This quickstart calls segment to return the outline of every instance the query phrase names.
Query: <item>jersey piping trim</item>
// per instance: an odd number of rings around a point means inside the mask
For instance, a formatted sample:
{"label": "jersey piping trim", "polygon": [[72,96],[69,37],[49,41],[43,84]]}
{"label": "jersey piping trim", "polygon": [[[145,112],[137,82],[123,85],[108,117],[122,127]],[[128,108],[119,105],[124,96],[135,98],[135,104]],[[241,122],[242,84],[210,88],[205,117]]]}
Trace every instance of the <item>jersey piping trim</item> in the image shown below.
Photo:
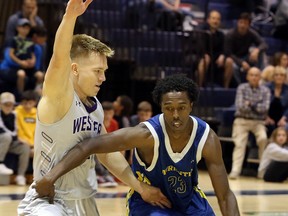
{"label": "jersey piping trim", "polygon": [[145,168],[145,170],[150,171],[152,171],[154,168],[158,159],[159,153],[159,139],[157,134],[155,130],[152,125],[148,122],[141,122],[143,123],[147,126],[151,133],[154,139],[154,153],[152,161],[149,167],[146,168],[146,167],[145,163],[141,160],[137,152],[137,149],[135,149],[135,156],[139,164]]}
{"label": "jersey piping trim", "polygon": [[196,157],[197,163],[201,160],[202,156],[202,152],[203,148],[208,136],[210,129],[209,125],[206,123],[205,122],[206,128],[205,126],[205,130],[201,139],[198,146],[197,151]]}

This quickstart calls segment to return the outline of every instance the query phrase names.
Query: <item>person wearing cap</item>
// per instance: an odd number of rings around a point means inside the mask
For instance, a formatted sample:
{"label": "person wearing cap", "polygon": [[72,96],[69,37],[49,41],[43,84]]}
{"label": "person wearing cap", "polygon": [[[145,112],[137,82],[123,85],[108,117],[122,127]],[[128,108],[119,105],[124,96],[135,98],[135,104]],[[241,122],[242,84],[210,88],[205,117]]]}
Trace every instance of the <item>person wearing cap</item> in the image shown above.
{"label": "person wearing cap", "polygon": [[0,96],[0,174],[5,175],[9,175],[13,174],[13,170],[6,167],[4,160],[7,154],[8,153],[12,153],[20,156],[19,157],[17,175],[15,179],[17,185],[21,185],[22,186],[26,185],[26,179],[24,175],[28,167],[29,162],[29,158],[30,148],[27,144],[23,143],[18,140],[17,135],[16,116],[14,112],[13,113],[15,102],[15,97],[12,93],[8,92],[3,92]]}
{"label": "person wearing cap", "polygon": [[40,26],[44,26],[44,23],[42,19],[37,15],[38,9],[37,4],[37,0],[22,0],[22,10],[20,10],[10,16],[7,23],[5,33],[5,44],[7,44],[11,38],[13,38],[15,35],[15,28],[16,30],[18,20],[22,18],[25,18],[29,20],[31,27]]}
{"label": "person wearing cap", "polygon": [[16,83],[17,90],[20,95],[23,92],[25,88],[34,88],[37,84],[41,84],[44,78],[44,74],[40,71],[37,71],[35,67],[36,62],[36,58],[34,46],[33,42],[27,38],[31,28],[31,25],[29,20],[25,18],[20,18],[22,19],[18,19],[16,29],[18,33],[17,36],[13,37],[8,46],[4,52],[4,59],[0,66],[1,71],[0,74],[1,78],[5,81],[12,84],[12,85]]}

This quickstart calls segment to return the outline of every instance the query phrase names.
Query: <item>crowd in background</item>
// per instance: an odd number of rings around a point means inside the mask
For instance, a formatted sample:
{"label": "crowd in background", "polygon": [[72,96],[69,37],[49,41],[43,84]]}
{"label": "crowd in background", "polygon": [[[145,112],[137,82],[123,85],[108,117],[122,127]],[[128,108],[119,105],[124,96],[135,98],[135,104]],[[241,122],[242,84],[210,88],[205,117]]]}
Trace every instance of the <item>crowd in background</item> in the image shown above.
{"label": "crowd in background", "polygon": [[[221,31],[221,13],[216,10],[209,11],[207,19],[200,23],[195,20],[192,13],[181,8],[181,1],[155,0],[155,11],[162,11],[158,15],[159,20],[165,19],[174,20],[174,25],[188,31],[199,29],[209,32],[211,41],[207,44],[205,54],[199,59],[195,73],[195,78],[200,88],[211,85],[211,80],[221,87],[228,88],[235,87],[237,91],[235,101],[236,110],[232,136],[235,146],[233,154],[233,162],[230,178],[234,179],[240,177],[249,132],[253,132],[259,151],[258,156],[260,160],[258,177],[268,181],[282,182],[286,180],[288,175],[288,149],[287,145],[288,115],[288,54],[284,52],[277,52],[272,56],[266,56],[267,45],[260,34],[251,28],[251,23],[258,19],[264,20],[269,18],[269,10],[275,8],[275,13],[280,14],[281,4],[285,5],[287,1],[281,1],[277,7],[273,4],[264,4],[269,8],[259,13],[254,4],[249,12],[241,13],[234,28],[226,31]],[[4,162],[7,154],[12,153],[19,156],[18,166],[15,181],[17,185],[26,185],[25,171],[27,171],[30,158],[33,158],[33,144],[36,119],[36,106],[41,93],[46,67],[45,63],[46,53],[47,30],[43,21],[37,14],[37,0],[23,0],[22,9],[9,17],[6,27],[5,36],[5,42],[2,47],[3,57],[0,62],[0,79],[12,88],[2,93],[0,97],[0,175],[11,175],[14,171]],[[119,95],[114,102],[108,101],[102,102],[105,115],[104,124],[108,132],[135,125],[150,118],[153,112],[151,103],[142,100],[134,110],[132,98],[127,95]],[[99,186],[114,187],[117,183],[114,178],[101,164],[97,163],[96,168]],[[277,34],[283,35],[287,29],[283,28],[287,23],[281,24]],[[131,164],[132,152],[122,152]],[[259,5],[266,3],[271,1],[259,1]],[[167,26],[157,25],[165,30]]]}

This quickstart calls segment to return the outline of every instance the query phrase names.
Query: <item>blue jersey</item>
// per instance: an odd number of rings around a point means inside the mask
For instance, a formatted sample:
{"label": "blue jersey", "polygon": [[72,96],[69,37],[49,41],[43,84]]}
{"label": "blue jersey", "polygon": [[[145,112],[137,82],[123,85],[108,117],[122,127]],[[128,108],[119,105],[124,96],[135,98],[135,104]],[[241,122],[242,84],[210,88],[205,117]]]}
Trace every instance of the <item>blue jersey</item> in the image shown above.
{"label": "blue jersey", "polygon": [[[169,137],[166,131],[163,114],[160,114],[143,123],[147,126],[154,138],[154,155],[151,164],[147,167],[138,154],[136,148],[134,151],[132,169],[136,177],[140,180],[161,189],[162,193],[164,193],[172,203],[172,210],[157,210],[160,207],[156,207],[144,202],[139,194],[131,190],[128,196],[128,210],[130,215],[150,215],[151,212],[156,211],[160,215],[215,215],[208,202],[205,195],[198,187],[198,179],[197,164],[202,156],[202,150],[208,136],[210,128],[209,125],[200,119],[195,117],[190,116],[193,121],[193,129],[189,140],[181,153],[174,153],[171,147]],[[159,213],[161,211],[164,213]]]}

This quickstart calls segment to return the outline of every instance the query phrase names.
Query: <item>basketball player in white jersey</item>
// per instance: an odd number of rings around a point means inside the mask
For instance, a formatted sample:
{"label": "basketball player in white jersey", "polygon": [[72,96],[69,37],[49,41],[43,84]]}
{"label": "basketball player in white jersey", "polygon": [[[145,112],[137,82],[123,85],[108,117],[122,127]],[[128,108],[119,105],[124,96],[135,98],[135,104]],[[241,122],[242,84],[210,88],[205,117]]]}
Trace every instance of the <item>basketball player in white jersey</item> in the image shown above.
{"label": "basketball player in white jersey", "polygon": [[[34,180],[38,181],[63,158],[66,153],[75,145],[86,138],[97,136],[106,132],[103,123],[103,108],[95,96],[100,89],[101,85],[105,80],[105,72],[107,68],[107,57],[113,56],[113,51],[103,43],[87,35],[72,35],[77,17],[84,13],[89,5],[93,0],[70,0],[67,5],[65,13],[56,34],[53,53],[45,78],[43,89],[43,95],[39,103],[37,111],[37,121],[35,138],[34,169]],[[83,164],[65,175],[55,182],[56,190],[54,204],[50,204],[48,198],[36,198],[37,194],[32,184],[18,207],[18,215],[29,215],[54,216],[59,215],[95,216],[99,215],[95,201],[95,196],[97,185],[94,154],[85,159]],[[101,154],[97,155],[99,160],[115,175],[125,183],[129,185],[142,195],[143,199],[149,202],[158,201],[161,205],[169,207],[170,203],[158,188],[149,187],[135,178],[129,165],[121,153]]]}

